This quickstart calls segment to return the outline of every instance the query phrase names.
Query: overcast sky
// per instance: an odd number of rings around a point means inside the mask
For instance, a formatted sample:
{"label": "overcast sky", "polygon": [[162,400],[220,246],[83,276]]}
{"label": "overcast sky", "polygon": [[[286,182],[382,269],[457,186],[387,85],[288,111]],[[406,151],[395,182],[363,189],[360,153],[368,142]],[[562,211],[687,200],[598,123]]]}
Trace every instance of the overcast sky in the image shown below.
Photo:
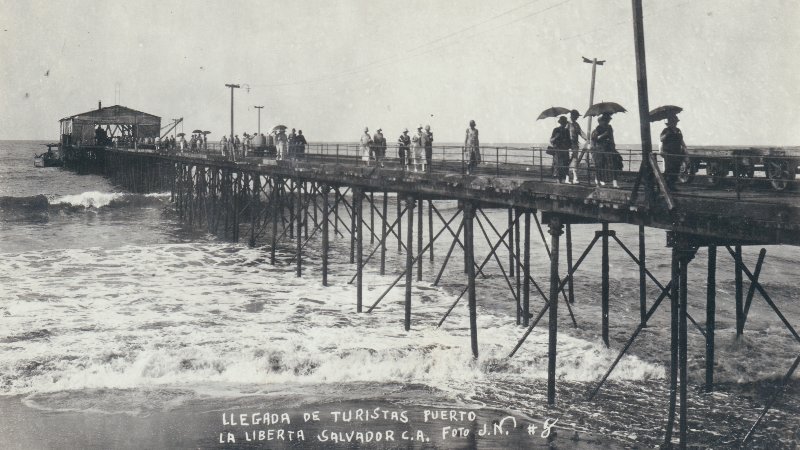
{"label": "overcast sky", "polygon": [[[258,123],[254,105],[262,105],[262,130],[278,123],[302,129],[310,141],[355,141],[365,125],[372,131],[381,126],[392,142],[403,128],[430,123],[438,142],[461,141],[469,119],[476,120],[483,142],[546,142],[555,120],[535,121],[541,110],[554,105],[587,110],[592,66],[582,62],[582,56],[608,60],[598,71],[595,101],[617,101],[630,111],[613,118],[618,143],[639,143],[639,135],[631,5],[630,0],[384,1],[126,1],[0,1],[0,139],[57,139],[59,118],[117,103],[169,119],[184,117],[184,130],[208,129],[216,140],[230,128],[230,82],[243,85],[235,94],[236,133],[254,132]],[[800,2],[793,0],[644,0],[645,30],[651,107],[670,103],[684,107],[680,125],[690,145],[800,144]],[[654,124],[654,135],[663,125]]]}

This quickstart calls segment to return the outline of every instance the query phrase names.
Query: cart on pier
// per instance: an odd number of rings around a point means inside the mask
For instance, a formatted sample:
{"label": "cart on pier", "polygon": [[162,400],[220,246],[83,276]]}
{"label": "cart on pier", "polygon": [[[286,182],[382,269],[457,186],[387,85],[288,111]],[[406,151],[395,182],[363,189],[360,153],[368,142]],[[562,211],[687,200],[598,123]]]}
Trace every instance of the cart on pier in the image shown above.
{"label": "cart on pier", "polygon": [[691,183],[698,171],[704,167],[706,174],[705,179],[707,183],[713,186],[719,185],[725,177],[732,176],[747,179],[755,178],[757,173],[763,173],[774,191],[784,191],[792,188],[795,183],[795,179],[800,161],[800,147],[693,147],[687,149],[687,154],[681,166],[679,182],[684,183]]}

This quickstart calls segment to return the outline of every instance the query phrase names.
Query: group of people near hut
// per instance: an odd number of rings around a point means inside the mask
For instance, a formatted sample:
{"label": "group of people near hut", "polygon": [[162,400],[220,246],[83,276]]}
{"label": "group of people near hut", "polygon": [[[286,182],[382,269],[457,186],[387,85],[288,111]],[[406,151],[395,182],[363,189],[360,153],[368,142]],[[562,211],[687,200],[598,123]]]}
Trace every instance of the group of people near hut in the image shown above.
{"label": "group of people near hut", "polygon": [[273,155],[279,160],[291,158],[300,159],[304,158],[307,142],[302,130],[292,129],[287,136],[285,128],[281,127],[266,135],[262,133],[255,133],[251,135],[245,132],[241,140],[237,134],[230,141],[226,135],[221,138],[220,143],[223,155],[236,157],[236,155],[243,156],[253,155],[258,156]]}

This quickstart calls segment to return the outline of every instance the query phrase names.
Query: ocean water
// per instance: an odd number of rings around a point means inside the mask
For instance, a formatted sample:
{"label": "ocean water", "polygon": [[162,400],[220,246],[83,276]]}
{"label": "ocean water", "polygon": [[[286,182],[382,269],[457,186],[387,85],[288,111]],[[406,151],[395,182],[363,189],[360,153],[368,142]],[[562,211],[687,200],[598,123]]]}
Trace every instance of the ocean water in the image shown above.
{"label": "ocean water", "polygon": [[[321,287],[318,235],[306,247],[303,278],[295,277],[294,242],[282,242],[277,265],[269,265],[268,236],[253,247],[223,241],[201,230],[186,230],[173,212],[169,193],[131,194],[96,175],[79,175],[57,168],[35,169],[31,160],[43,143],[4,141],[0,149],[0,396],[20,398],[35,410],[138,415],[184,407],[199,399],[230,399],[262,395],[296,406],[314,402],[355,402],[387,398],[410,407],[450,407],[501,410],[530,421],[557,417],[560,436],[572,436],[560,446],[583,442],[584,448],[655,447],[662,441],[668,408],[669,304],[665,300],[594,401],[585,400],[638,324],[638,269],[620,248],[611,242],[611,349],[600,340],[600,245],[596,245],[575,276],[574,327],[563,302],[559,309],[557,406],[546,406],[547,318],[543,319],[514,357],[507,357],[525,330],[515,323],[515,304],[500,268],[493,261],[477,279],[479,359],[472,359],[466,301],[462,300],[441,328],[436,325],[464,287],[463,256],[457,249],[439,286],[432,284],[452,240],[437,241],[433,266],[425,256],[423,282],[413,282],[412,330],[403,330],[403,283],[399,283],[372,313],[356,314],[348,238],[332,238],[330,287]],[[716,392],[703,394],[705,344],[702,335],[689,324],[689,420],[692,444],[718,448],[735,446],[759,414],[764,403],[798,353],[800,347],[766,303],[756,293],[742,340],[735,340],[733,264],[725,249],[718,249]],[[769,247],[760,280],[792,325],[800,326],[799,260],[793,247]],[[763,448],[794,448],[800,436],[800,372],[796,375],[757,431],[752,445]],[[380,276],[375,260],[365,270],[365,305],[371,305],[403,270],[405,259],[390,240],[386,276]],[[689,268],[690,312],[701,326],[705,319],[705,250],[701,250]],[[649,268],[664,285],[668,281],[670,253],[662,230],[647,230]],[[540,239],[532,244],[531,273],[546,293],[549,262]],[[572,228],[576,260],[593,236],[597,226],[577,225]],[[638,229],[623,225],[611,225],[623,242],[635,249]],[[498,230],[506,227],[506,210],[485,211]],[[491,245],[477,233],[476,260],[482,262]],[[436,202],[446,219],[457,211],[455,202]],[[544,304],[533,287],[530,299],[534,316]],[[752,269],[759,249],[747,247],[744,259]],[[649,282],[648,303],[652,303],[660,291]],[[507,271],[508,253],[498,253]],[[494,245],[495,233],[484,223]]]}

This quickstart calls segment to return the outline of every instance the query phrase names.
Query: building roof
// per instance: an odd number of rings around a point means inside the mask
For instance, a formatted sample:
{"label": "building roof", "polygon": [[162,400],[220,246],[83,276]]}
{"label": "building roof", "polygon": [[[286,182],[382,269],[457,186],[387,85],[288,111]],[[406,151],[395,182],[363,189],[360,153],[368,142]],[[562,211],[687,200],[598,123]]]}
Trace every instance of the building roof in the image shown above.
{"label": "building roof", "polygon": [[96,124],[147,125],[160,125],[160,117],[119,105],[105,107],[61,119],[61,121],[73,120],[79,122],[88,122]]}

